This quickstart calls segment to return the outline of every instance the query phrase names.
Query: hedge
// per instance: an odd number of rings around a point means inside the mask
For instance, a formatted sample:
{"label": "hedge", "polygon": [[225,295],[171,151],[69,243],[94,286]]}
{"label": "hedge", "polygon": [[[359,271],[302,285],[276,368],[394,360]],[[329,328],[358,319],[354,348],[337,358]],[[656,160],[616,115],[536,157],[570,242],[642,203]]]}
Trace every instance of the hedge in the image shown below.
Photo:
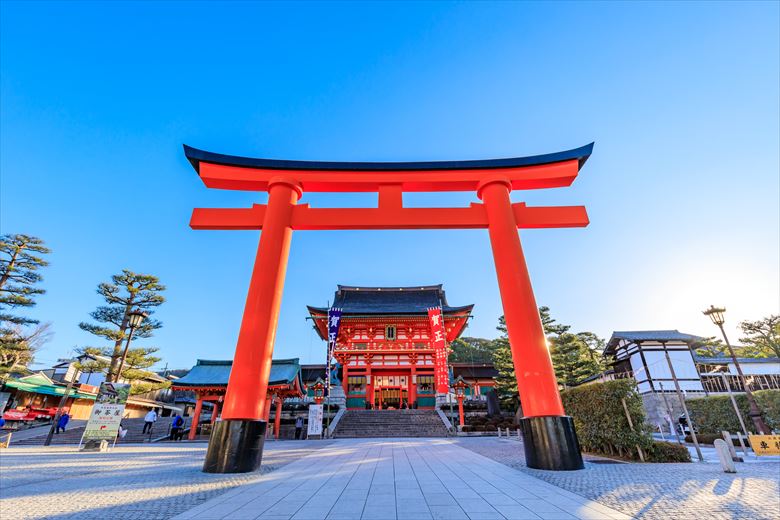
{"label": "hedge", "polygon": [[[637,445],[647,453],[655,448],[657,455],[654,461],[663,461],[663,456],[669,456],[670,461],[678,461],[681,455],[670,456],[671,451],[665,446],[656,448],[648,427],[645,423],[645,414],[641,398],[636,390],[634,379],[623,379],[601,383],[595,383],[565,390],[561,394],[565,410],[573,418],[581,447],[588,452],[639,460]],[[621,399],[626,402],[634,427],[634,432],[629,426]]]}
{"label": "hedge", "polygon": [[[698,433],[720,435],[721,431],[725,430],[733,433],[740,432],[741,428],[730,398],[727,394],[687,400],[686,403],[692,419]],[[764,420],[771,429],[780,431],[780,390],[764,390],[753,392],[757,403],[764,413]],[[733,394],[743,417],[745,424],[749,431],[754,431],[754,427],[748,415],[749,407],[745,394]]]}
{"label": "hedge", "polygon": [[690,453],[686,447],[679,444],[660,441],[653,441],[652,446],[645,452],[646,462],[691,462]]}

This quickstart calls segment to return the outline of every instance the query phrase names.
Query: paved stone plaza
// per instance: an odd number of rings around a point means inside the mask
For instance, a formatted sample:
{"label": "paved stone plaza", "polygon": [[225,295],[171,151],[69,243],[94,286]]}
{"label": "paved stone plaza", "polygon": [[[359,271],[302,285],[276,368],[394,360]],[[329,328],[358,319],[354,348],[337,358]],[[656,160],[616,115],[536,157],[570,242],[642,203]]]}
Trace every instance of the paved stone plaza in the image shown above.
{"label": "paved stone plaza", "polygon": [[491,438],[461,439],[386,439],[268,442],[262,472],[239,475],[207,475],[199,472],[206,444],[125,446],[105,454],[78,454],[74,448],[13,448],[0,452],[0,518],[159,519],[340,519],[540,519],[692,518],[780,518],[778,491],[780,464],[741,464],[737,475],[724,475],[715,464],[591,464],[580,472],[550,472],[530,470],[523,466],[521,442]]}
{"label": "paved stone plaza", "polygon": [[586,462],[586,470],[575,472],[555,472],[527,469],[521,442],[494,438],[463,438],[456,441],[458,445],[570,491],[638,518],[649,519],[702,519],[715,520],[738,519],[780,519],[780,462],[737,463],[737,474],[725,474],[714,456],[706,463],[626,464],[597,464]]}

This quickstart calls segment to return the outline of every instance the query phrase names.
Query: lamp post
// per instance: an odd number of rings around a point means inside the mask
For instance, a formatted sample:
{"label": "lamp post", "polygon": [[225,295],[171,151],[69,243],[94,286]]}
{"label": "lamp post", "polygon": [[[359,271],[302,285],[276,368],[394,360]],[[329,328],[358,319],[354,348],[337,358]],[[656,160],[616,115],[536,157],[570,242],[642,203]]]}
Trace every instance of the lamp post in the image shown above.
{"label": "lamp post", "polygon": [[741,366],[729,341],[723,326],[725,322],[724,314],[726,310],[725,308],[718,308],[712,305],[702,313],[710,318],[713,323],[718,326],[722,334],[743,387],[749,404],[749,415],[756,429],[758,434],[770,434],[771,432],[762,417],[762,412],[749,388],[743,373]]}
{"label": "lamp post", "polygon": [[455,383],[453,384],[458,402],[459,422],[460,427],[464,427],[464,413],[463,404],[464,394],[465,388],[469,385],[463,380],[462,376],[459,375]]}
{"label": "lamp post", "polygon": [[322,404],[324,396],[324,392],[325,384],[319,377],[312,386],[314,394],[315,403],[319,405]]}
{"label": "lamp post", "polygon": [[115,375],[114,382],[118,382],[121,376],[132,337],[135,329],[139,327],[143,321],[148,315],[140,309],[137,308],[130,311],[128,318],[130,329],[122,356],[117,373]]}

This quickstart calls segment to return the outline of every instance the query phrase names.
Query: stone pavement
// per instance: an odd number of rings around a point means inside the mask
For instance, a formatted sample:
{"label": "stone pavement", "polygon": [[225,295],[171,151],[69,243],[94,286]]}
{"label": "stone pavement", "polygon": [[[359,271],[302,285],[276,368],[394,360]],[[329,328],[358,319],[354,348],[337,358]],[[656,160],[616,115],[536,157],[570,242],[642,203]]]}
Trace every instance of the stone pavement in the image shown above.
{"label": "stone pavement", "polygon": [[192,508],[239,485],[255,482],[271,472],[318,449],[327,447],[328,441],[267,442],[262,472],[239,475],[211,475],[200,472],[207,444],[143,444],[120,446],[107,453],[79,453],[75,447],[19,447],[0,450],[0,519],[110,519],[167,519]]}
{"label": "stone pavement", "polygon": [[780,462],[774,461],[737,463],[737,474],[724,474],[717,462],[702,463],[632,464],[597,464],[586,462],[586,470],[574,472],[554,472],[529,469],[525,465],[522,442],[493,438],[461,438],[456,441],[458,445],[582,496],[592,499],[637,518],[648,519],[687,519],[728,520],[735,519],[780,520]]}
{"label": "stone pavement", "polygon": [[369,440],[336,440],[331,445],[262,478],[256,483],[239,487],[178,516],[178,520],[244,519],[291,520],[411,520],[434,519],[448,520],[527,519],[624,519],[629,517],[609,508],[510,468],[458,446],[450,439],[373,439]]}
{"label": "stone pavement", "polygon": [[524,466],[522,445],[519,441],[490,438],[466,438],[458,439],[384,439],[268,442],[261,472],[237,475],[208,475],[200,472],[206,443],[120,446],[112,452],[85,454],[66,447],[0,449],[0,519],[168,519],[180,514],[180,518],[355,519],[403,520],[421,518],[473,519],[488,518],[595,518],[602,519],[634,517],[646,519],[780,519],[780,463],[739,464],[737,475],[724,475],[716,464],[586,464],[586,471],[554,472],[531,470]]}

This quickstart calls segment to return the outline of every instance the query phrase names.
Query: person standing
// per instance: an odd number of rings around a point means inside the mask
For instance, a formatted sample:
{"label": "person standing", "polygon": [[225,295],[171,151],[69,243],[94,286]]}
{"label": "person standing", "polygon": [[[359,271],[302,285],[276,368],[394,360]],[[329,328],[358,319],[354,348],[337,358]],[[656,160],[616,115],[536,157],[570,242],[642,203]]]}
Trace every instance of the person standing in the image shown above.
{"label": "person standing", "polygon": [[181,440],[181,436],[180,433],[183,427],[184,419],[177,413],[175,416],[171,426],[171,430],[170,439],[172,441]]}
{"label": "person standing", "polygon": [[303,426],[304,426],[304,422],[303,417],[299,416],[296,418],[295,425],[295,439],[298,440],[301,438]]}
{"label": "person standing", "polygon": [[142,433],[146,435],[147,431],[151,433],[153,425],[157,420],[157,414],[155,410],[151,409],[144,418],[144,425]]}
{"label": "person standing", "polygon": [[69,414],[65,411],[60,417],[57,424],[55,433],[59,434],[61,429],[63,433],[64,433],[70,418]]}

